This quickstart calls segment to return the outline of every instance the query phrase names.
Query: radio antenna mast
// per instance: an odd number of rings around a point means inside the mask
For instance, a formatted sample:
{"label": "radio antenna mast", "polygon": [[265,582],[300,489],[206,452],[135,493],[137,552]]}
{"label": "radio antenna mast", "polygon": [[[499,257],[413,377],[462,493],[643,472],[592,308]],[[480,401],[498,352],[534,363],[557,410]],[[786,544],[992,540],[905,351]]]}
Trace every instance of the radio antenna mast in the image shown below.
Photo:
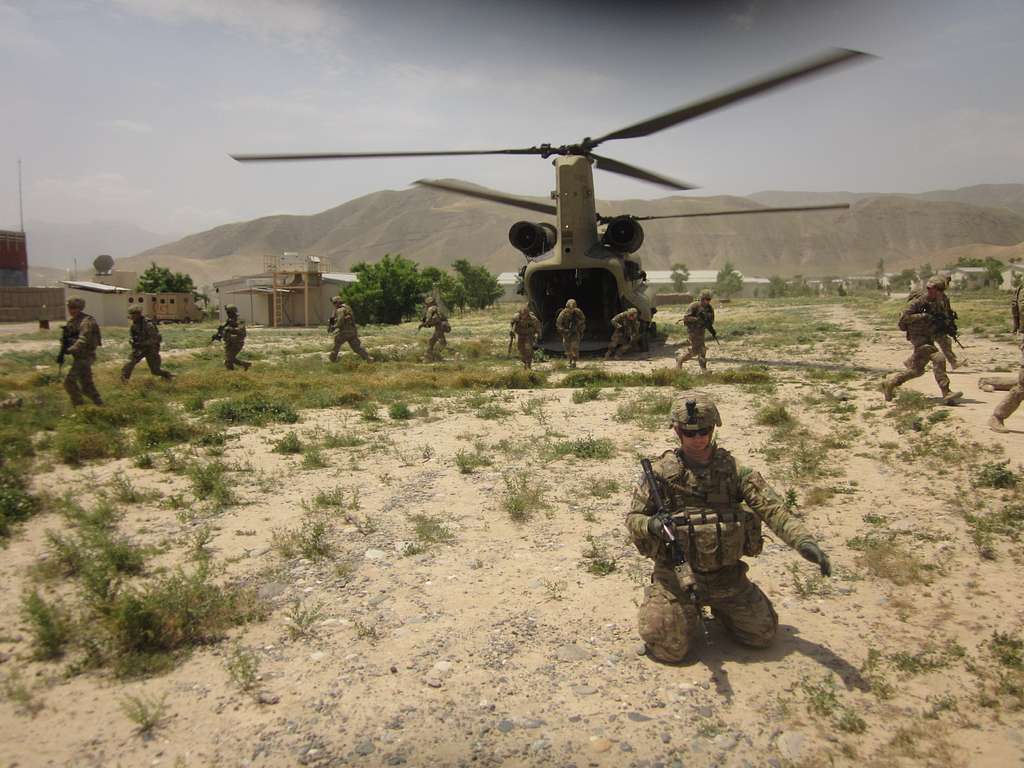
{"label": "radio antenna mast", "polygon": [[18,181],[19,203],[19,207],[20,229],[23,234],[24,232],[23,201],[22,192],[22,162],[20,156],[18,159]]}

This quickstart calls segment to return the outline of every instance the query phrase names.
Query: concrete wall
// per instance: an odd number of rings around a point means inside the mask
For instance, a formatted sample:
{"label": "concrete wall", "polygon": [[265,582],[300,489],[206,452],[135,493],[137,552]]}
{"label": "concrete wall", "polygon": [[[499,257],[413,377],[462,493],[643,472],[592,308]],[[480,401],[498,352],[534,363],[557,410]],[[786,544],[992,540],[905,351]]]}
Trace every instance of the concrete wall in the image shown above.
{"label": "concrete wall", "polygon": [[[65,291],[64,287],[54,288],[10,287],[0,289],[0,322],[34,322],[44,317],[49,320],[62,320],[65,316]],[[44,314],[42,307],[46,308]]]}
{"label": "concrete wall", "polygon": [[129,320],[127,315],[128,305],[128,293],[101,293],[79,289],[69,286],[65,289],[66,299],[80,298],[86,302],[84,311],[95,318],[101,327],[110,326],[129,326]]}

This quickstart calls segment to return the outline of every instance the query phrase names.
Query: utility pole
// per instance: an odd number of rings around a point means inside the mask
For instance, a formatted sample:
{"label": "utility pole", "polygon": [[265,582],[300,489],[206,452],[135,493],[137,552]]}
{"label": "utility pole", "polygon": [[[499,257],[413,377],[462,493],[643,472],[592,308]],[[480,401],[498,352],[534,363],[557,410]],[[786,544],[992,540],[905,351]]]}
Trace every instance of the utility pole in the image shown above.
{"label": "utility pole", "polygon": [[22,191],[22,162],[20,156],[18,159],[18,180],[19,202],[20,232],[24,234],[23,200]]}

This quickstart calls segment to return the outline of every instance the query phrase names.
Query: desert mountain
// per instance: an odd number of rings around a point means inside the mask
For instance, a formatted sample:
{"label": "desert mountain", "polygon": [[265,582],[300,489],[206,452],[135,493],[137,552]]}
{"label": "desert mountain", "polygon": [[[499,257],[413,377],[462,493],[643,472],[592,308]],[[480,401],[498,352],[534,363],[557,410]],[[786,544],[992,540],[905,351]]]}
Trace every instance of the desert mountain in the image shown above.
{"label": "desert mountain", "polygon": [[[917,195],[864,195],[844,193],[765,192],[754,197],[670,197],[653,200],[598,201],[600,213],[648,215],[759,207],[768,204],[807,204],[850,201],[849,211],[657,221],[645,224],[646,240],[641,253],[646,269],[664,269],[679,261],[692,268],[716,268],[728,260],[748,274],[846,274],[872,270],[881,256],[889,269],[918,264],[947,249],[978,244],[1009,246],[1024,242],[1024,203],[1018,212],[1007,206],[1015,200],[1024,202],[1024,184],[962,189],[964,199],[1007,203],[996,207],[959,201],[951,191]],[[317,255],[344,271],[361,261],[376,261],[386,253],[399,253],[426,265],[443,266],[463,257],[497,271],[515,271],[524,261],[507,242],[507,230],[514,221],[538,216],[506,206],[416,187],[404,191],[379,191],[311,216],[278,215],[221,226],[144,252],[119,262],[120,269],[143,269],[150,261],[191,273],[200,285],[233,275],[261,272],[264,255],[292,250]]]}

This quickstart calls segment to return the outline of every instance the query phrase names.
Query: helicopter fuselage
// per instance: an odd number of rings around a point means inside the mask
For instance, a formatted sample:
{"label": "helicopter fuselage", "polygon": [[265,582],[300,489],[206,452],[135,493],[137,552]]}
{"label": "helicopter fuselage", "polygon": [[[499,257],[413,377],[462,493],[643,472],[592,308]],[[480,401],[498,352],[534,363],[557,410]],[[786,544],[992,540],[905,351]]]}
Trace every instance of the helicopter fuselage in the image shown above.
{"label": "helicopter fuselage", "polygon": [[602,242],[598,230],[591,161],[587,156],[557,156],[553,162],[556,173],[556,189],[552,195],[557,204],[557,243],[550,253],[529,261],[523,277],[524,289],[529,305],[542,323],[541,345],[548,349],[561,349],[561,342],[555,329],[555,319],[569,298],[575,299],[587,317],[587,333],[582,345],[583,349],[599,349],[606,346],[611,334],[611,319],[620,312],[631,307],[637,307],[644,329],[650,323],[653,312],[638,258],[615,251]]}

